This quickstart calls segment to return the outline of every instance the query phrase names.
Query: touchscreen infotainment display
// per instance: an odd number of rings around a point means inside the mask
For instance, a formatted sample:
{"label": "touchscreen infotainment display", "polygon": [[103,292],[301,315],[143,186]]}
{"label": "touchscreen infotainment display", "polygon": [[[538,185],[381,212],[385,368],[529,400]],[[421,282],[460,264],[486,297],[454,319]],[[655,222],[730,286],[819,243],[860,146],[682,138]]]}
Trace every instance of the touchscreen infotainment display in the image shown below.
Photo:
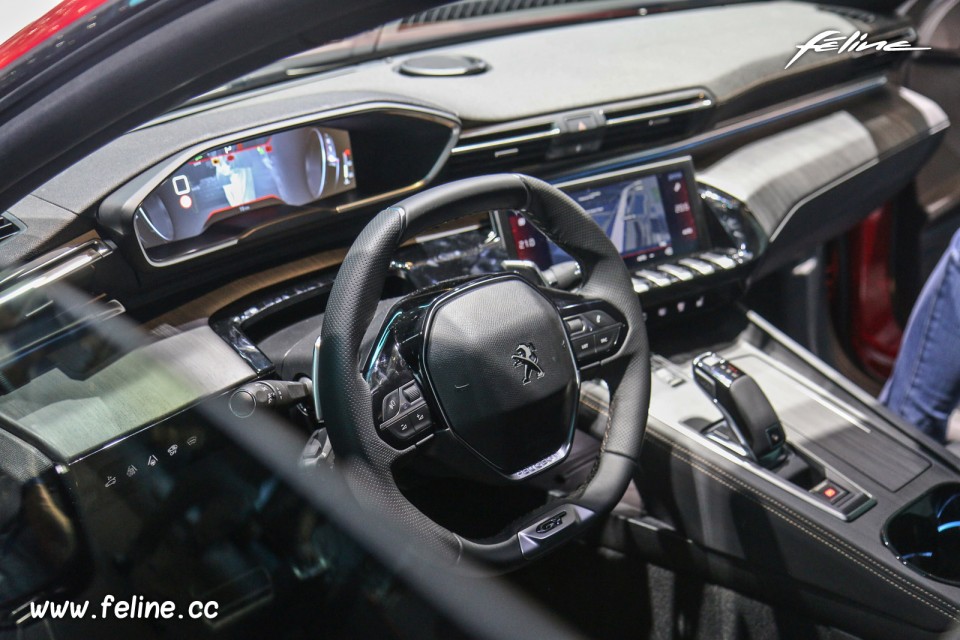
{"label": "touchscreen infotainment display", "polygon": [[347,131],[323,127],[311,126],[271,134],[218,148],[196,156],[173,173],[148,196],[137,210],[134,225],[145,249],[199,236],[212,227],[244,213],[277,205],[301,206],[357,188],[350,137]]}
{"label": "touchscreen infotainment display", "polygon": [[[636,266],[665,257],[687,255],[701,248],[701,231],[698,223],[699,199],[690,195],[696,193],[688,163],[675,163],[659,169],[642,169],[610,175],[593,180],[562,183],[558,185],[585,210],[609,237],[629,266]],[[509,228],[518,259],[531,260],[542,268],[571,259],[567,254],[550,242],[521,216],[515,213],[508,216]]]}

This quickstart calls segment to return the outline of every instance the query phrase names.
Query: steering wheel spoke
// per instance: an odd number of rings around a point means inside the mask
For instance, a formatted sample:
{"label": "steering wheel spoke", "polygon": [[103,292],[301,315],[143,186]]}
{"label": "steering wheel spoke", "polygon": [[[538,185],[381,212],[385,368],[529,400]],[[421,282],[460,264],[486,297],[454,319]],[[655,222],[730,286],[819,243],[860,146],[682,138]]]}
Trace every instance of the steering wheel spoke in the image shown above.
{"label": "steering wheel spoke", "polygon": [[421,365],[424,313],[431,301],[443,291],[437,291],[432,294],[421,292],[403,299],[395,304],[377,333],[364,369],[364,378],[369,388],[372,415],[379,437],[395,449],[402,451],[410,448],[446,426],[442,421],[442,414],[436,408],[435,400],[429,393],[429,386],[424,377]]}

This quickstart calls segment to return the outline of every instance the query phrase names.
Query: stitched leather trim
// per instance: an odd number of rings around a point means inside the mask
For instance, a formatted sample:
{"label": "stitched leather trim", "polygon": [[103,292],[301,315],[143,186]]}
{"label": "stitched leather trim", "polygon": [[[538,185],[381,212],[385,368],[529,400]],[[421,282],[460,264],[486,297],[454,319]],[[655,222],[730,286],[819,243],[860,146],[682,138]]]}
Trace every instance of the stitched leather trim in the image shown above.
{"label": "stitched leather trim", "polygon": [[594,411],[599,415],[609,417],[607,404],[595,399],[588,394],[582,394],[580,399],[581,403],[585,405],[590,409]]}

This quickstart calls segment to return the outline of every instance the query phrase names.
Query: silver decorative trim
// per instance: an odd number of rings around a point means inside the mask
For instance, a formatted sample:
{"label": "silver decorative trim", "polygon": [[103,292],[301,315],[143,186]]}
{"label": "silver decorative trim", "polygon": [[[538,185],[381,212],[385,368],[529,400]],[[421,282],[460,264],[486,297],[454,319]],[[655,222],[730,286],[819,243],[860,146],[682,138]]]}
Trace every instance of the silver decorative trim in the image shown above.
{"label": "silver decorative trim", "polygon": [[320,399],[320,356],[322,345],[322,336],[318,336],[315,342],[312,363],[312,397],[316,419],[318,423],[323,422],[323,417]]}
{"label": "silver decorative trim", "polygon": [[37,289],[48,284],[65,278],[109,255],[112,250],[101,240],[91,240],[83,243],[46,254],[0,277],[0,291],[13,290],[0,296],[0,305],[25,291]]}
{"label": "silver decorative trim", "polygon": [[711,98],[705,96],[696,102],[688,105],[681,105],[633,114],[625,116],[611,117],[607,118],[607,126],[613,127],[641,121],[686,114],[704,110],[713,107],[715,103]]}
{"label": "silver decorative trim", "polygon": [[573,443],[568,443],[546,458],[514,473],[507,475],[511,480],[521,480],[539,473],[548,469],[563,460],[567,455]]}
{"label": "silver decorative trim", "polygon": [[[599,130],[606,126],[618,126],[635,122],[701,111],[712,107],[716,103],[705,89],[693,89],[626,101],[618,102],[555,113],[539,117],[514,121],[506,124],[481,128],[465,132],[461,138],[461,144],[453,148],[451,155],[457,156],[474,152],[513,146],[518,144],[559,137],[563,131],[554,124],[561,118],[582,112],[598,112],[602,114],[621,112],[651,107],[681,100],[690,100],[691,104],[668,107],[654,108],[649,111],[627,115],[609,117]],[[507,137],[475,143],[468,143],[471,138],[493,135],[503,132]],[[542,131],[517,135],[509,135],[512,132],[537,126],[550,127]]]}
{"label": "silver decorative trim", "polygon": [[[838,405],[829,407],[836,411],[858,417],[850,422],[869,433],[869,425],[878,426],[873,420],[880,420],[895,427],[899,433],[902,428],[902,419],[891,412],[874,397],[827,364],[797,342],[773,325],[762,316],[751,310],[743,309],[750,323],[782,345],[791,353],[873,412],[872,416],[866,416],[810,380],[805,379],[804,383],[813,389],[829,395],[831,400]],[[787,369],[780,367],[780,372],[795,379],[795,375]],[[920,434],[914,428],[909,431],[912,437]]]}
{"label": "silver decorative trim", "polygon": [[520,135],[489,141],[470,144],[454,147],[451,153],[454,156],[483,150],[510,146],[527,142],[550,138],[559,136],[561,132],[559,128],[555,127],[542,132]]}
{"label": "silver decorative trim", "polygon": [[886,76],[878,76],[866,80],[853,82],[845,85],[796,100],[769,110],[762,110],[739,120],[722,122],[714,129],[674,143],[644,150],[628,156],[628,162],[633,166],[661,158],[688,154],[699,147],[741,134],[746,130],[767,126],[785,119],[794,117],[809,111],[820,109],[834,103],[846,101],[857,96],[879,90],[888,84]]}
{"label": "silver decorative trim", "polygon": [[590,175],[591,176],[555,183],[554,186],[562,190],[573,190],[583,186],[593,186],[599,183],[616,182],[616,178],[657,174],[668,168],[689,170],[691,178],[696,181],[691,156],[683,156],[640,165],[631,164],[628,168]]}
{"label": "silver decorative trim", "polygon": [[566,503],[555,506],[549,514],[541,517],[540,522],[533,524],[518,532],[517,537],[521,552],[524,557],[531,557],[536,555],[546,541],[559,532],[577,527],[593,517],[594,512],[574,503]]}

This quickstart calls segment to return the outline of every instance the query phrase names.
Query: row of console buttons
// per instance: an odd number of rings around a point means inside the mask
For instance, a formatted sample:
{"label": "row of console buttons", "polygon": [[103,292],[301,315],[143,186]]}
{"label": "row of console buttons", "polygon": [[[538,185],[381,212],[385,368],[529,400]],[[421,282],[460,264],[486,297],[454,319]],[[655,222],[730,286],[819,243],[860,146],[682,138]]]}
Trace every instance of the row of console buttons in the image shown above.
{"label": "row of console buttons", "polygon": [[597,310],[565,318],[567,328],[571,335],[571,343],[577,362],[581,364],[591,360],[599,359],[612,353],[620,332],[622,325],[604,311]]}
{"label": "row of console buttons", "polygon": [[734,257],[736,252],[722,253],[718,251],[710,251],[678,260],[676,264],[662,264],[649,269],[642,269],[634,273],[633,281],[635,292],[643,293],[653,288],[665,287],[675,282],[689,281],[699,276],[711,275],[719,271],[733,270],[741,263]]}
{"label": "row of console buttons", "polygon": [[402,387],[394,390],[387,394],[383,400],[380,430],[388,433],[401,442],[408,441],[430,427],[432,423],[430,413],[420,389],[415,382],[410,382]]}

